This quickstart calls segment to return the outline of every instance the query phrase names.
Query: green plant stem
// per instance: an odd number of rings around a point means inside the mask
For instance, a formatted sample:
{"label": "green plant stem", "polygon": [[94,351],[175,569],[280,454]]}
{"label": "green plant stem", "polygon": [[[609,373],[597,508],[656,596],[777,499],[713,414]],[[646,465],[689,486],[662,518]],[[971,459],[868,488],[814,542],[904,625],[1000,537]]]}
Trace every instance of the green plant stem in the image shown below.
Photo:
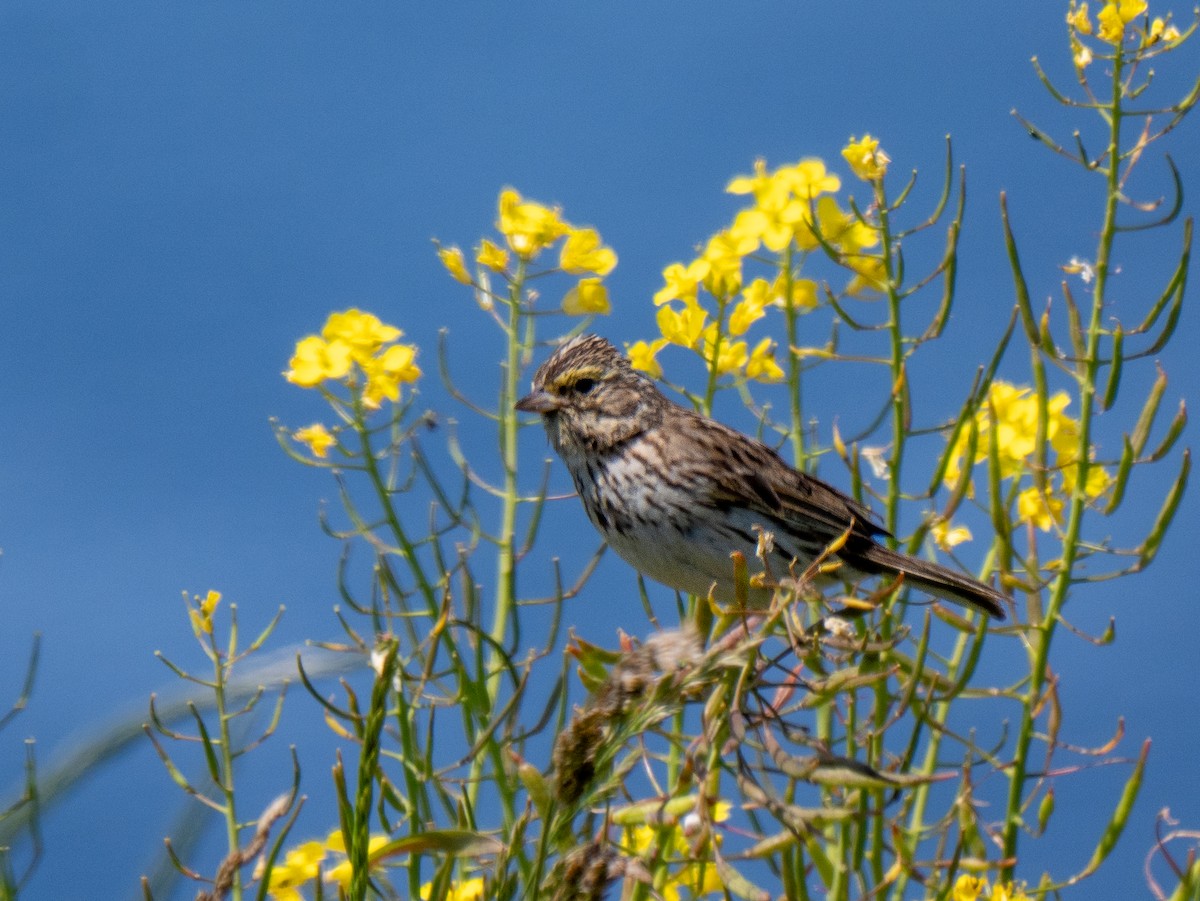
{"label": "green plant stem", "polygon": [[[516,559],[517,555],[516,522],[520,499],[517,481],[519,422],[515,404],[519,397],[519,380],[523,355],[527,354],[532,336],[523,336],[524,311],[523,306],[527,262],[520,257],[509,291],[509,316],[505,330],[506,360],[499,394],[497,415],[499,448],[503,472],[503,492],[499,531],[497,537],[497,581],[492,625],[489,634],[491,641],[485,659],[487,711],[495,710],[499,696],[503,666],[502,650],[508,638],[516,600]],[[496,766],[497,787],[503,801],[506,827],[512,820],[512,794],[503,783],[504,766],[496,757],[499,747],[492,745],[493,756]],[[472,762],[466,790],[469,806],[474,809],[483,770],[483,756],[477,756]]]}
{"label": "green plant stem", "polygon": [[793,270],[794,246],[790,243],[783,253],[780,263],[780,273],[783,283],[785,327],[788,345],[785,349],[788,361],[788,391],[790,407],[788,438],[792,448],[793,464],[799,469],[807,471],[811,468],[804,442],[802,391],[801,377],[802,373],[801,362],[794,349],[799,346],[798,335],[799,317],[793,301],[795,274]]}
{"label": "green plant stem", "polygon": [[428,579],[416,554],[416,547],[409,538],[391,500],[392,490],[380,468],[366,422],[366,412],[359,397],[355,397],[353,408],[355,430],[359,436],[363,463],[376,495],[379,499],[388,528],[405,558],[420,592],[426,603],[428,615],[436,618],[439,611],[438,599],[432,583]]}
{"label": "green plant stem", "polygon": [[[887,493],[884,516],[886,529],[894,536],[898,531],[900,481],[906,437],[905,370],[905,353],[901,314],[901,298],[891,250],[892,240],[889,205],[883,177],[873,180],[875,206],[878,210],[881,250],[886,281],[888,316],[890,399],[893,444],[888,469]],[[891,699],[889,681],[879,681],[875,689],[873,741],[868,753],[868,765],[877,766],[883,763],[883,736],[890,713]],[[877,879],[882,880],[883,872],[881,867],[885,848],[889,840],[887,819],[883,813],[883,805],[875,805],[878,813],[870,819],[871,826],[872,858],[876,862]],[[896,626],[890,608],[880,620],[880,638],[885,644],[891,641]],[[888,541],[894,547],[900,542],[894,537]]]}
{"label": "green plant stem", "polygon": [[[227,712],[226,681],[228,662],[214,639],[210,645],[209,652],[213,661],[214,671],[213,691],[215,711],[217,715],[219,732],[221,777],[219,788],[223,797],[222,809],[225,821],[228,853],[232,855],[240,851],[239,823],[236,811],[236,800],[234,788],[234,757],[231,744],[230,716]],[[233,901],[242,901],[242,884],[240,871],[234,871],[230,894]]]}
{"label": "green plant stem", "polygon": [[[527,351],[522,336],[524,283],[527,267],[526,261],[521,257],[510,288],[508,324],[506,330],[506,359],[498,404],[498,425],[504,487],[498,544],[497,581],[494,615],[490,635],[496,647],[504,647],[516,597],[516,519],[519,502],[517,479],[519,426],[515,406],[518,397],[522,355]],[[489,675],[487,682],[489,700],[495,702],[499,690],[500,678],[498,655],[494,649],[488,658]]]}
{"label": "green plant stem", "polygon": [[[907,829],[897,834],[897,838],[908,843],[900,858],[913,859],[922,834],[926,827],[925,814],[930,797],[931,785],[927,783],[916,786],[913,790]],[[944,733],[938,728],[926,729],[928,736],[923,759],[914,772],[932,775],[936,770]],[[972,636],[960,632],[956,639],[954,649],[946,665],[946,679],[955,683],[959,682],[961,668]],[[931,709],[926,709],[919,719],[939,725],[944,724],[948,719],[955,696],[950,696],[936,702]],[[897,899],[904,898],[909,876],[908,871],[902,871],[892,889],[891,896]],[[914,672],[910,678],[920,680],[921,672]],[[930,689],[931,693],[937,690],[935,686]],[[920,728],[919,722],[914,728]]]}
{"label": "green plant stem", "polygon": [[1086,505],[1085,489],[1087,481],[1102,328],[1102,320],[1120,192],[1121,135],[1124,55],[1118,48],[1113,61],[1111,105],[1108,109],[1109,138],[1104,215],[1095,264],[1095,278],[1085,354],[1075,368],[1080,398],[1080,410],[1075,489],[1071,497],[1064,536],[1060,569],[1051,587],[1050,598],[1042,618],[1030,624],[1031,662],[1029,688],[1023,700],[1009,784],[1003,833],[1003,857],[1011,862],[1002,871],[1002,878],[1011,880],[1014,873],[1021,827],[1024,789],[1034,731],[1034,720],[1047,684],[1049,651],[1060,613],[1073,581]]}
{"label": "green plant stem", "polygon": [[399,645],[395,639],[390,639],[373,686],[369,706],[363,728],[352,823],[353,834],[344,837],[348,859],[351,865],[351,881],[347,897],[353,901],[363,901],[366,897],[370,882],[369,843],[375,781],[379,770],[380,740],[388,709],[388,699],[391,693]]}
{"label": "green plant stem", "polygon": [[[875,193],[875,203],[878,208],[881,249],[886,281],[886,296],[889,314],[887,326],[890,356],[889,361],[890,391],[893,446],[888,469],[887,493],[884,516],[886,529],[894,535],[898,529],[901,472],[906,439],[905,368],[905,352],[900,310],[901,298],[891,250],[890,211],[882,177],[873,182]],[[888,543],[895,548],[899,542],[892,537]]]}
{"label": "green plant stem", "polygon": [[725,323],[725,313],[729,298],[723,296],[713,295],[717,306],[710,357],[706,360],[707,368],[707,378],[703,405],[701,411],[705,416],[711,416],[719,375],[718,367],[721,347],[726,337],[724,333]]}

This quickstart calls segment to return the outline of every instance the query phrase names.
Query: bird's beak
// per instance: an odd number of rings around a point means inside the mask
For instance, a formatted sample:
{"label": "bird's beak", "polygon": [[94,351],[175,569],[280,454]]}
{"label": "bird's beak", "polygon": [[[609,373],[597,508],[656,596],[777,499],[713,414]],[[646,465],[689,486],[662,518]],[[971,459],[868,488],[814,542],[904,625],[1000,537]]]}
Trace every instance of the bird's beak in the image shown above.
{"label": "bird's beak", "polygon": [[518,411],[542,414],[547,414],[558,410],[561,405],[558,399],[544,390],[535,390],[515,403],[515,407]]}

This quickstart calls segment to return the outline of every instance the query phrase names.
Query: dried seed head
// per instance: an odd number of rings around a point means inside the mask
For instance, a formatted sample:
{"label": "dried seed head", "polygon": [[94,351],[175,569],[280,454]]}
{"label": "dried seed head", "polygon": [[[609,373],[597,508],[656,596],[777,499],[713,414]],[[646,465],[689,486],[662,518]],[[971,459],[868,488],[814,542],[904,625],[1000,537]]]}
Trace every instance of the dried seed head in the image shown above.
{"label": "dried seed head", "polygon": [[603,718],[586,709],[578,714],[556,740],[552,757],[555,779],[555,795],[561,803],[572,804],[578,801],[592,781],[595,774],[595,758],[603,733],[602,726]]}
{"label": "dried seed head", "polygon": [[555,901],[600,901],[609,883],[624,875],[624,862],[608,842],[598,839],[573,850],[564,856],[556,869],[555,888],[552,897]]}

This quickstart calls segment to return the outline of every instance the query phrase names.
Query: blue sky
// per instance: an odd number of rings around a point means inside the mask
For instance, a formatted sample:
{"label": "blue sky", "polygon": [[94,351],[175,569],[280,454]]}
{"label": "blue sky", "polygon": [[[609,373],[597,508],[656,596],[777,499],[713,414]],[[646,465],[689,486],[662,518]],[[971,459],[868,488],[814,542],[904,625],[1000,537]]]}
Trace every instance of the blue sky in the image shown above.
{"label": "blue sky", "polygon": [[[490,395],[500,357],[493,328],[437,264],[430,238],[470,245],[491,228],[497,191],[507,184],[597,227],[622,258],[610,281],[615,313],[595,326],[617,342],[651,336],[660,271],[722,225],[735,207],[722,188],[761,155],[773,165],[817,155],[834,164],[849,135],[879,135],[899,170],[921,169],[920,199],[933,202],[948,133],[969,180],[958,305],[947,341],[917,386],[932,398],[989,353],[1012,304],[1011,280],[1000,241],[997,194],[1007,189],[1035,299],[1057,296],[1061,262],[1093,251],[1100,195],[1085,175],[1031,140],[1009,113],[1015,106],[1065,139],[1080,124],[1050,103],[1028,64],[1034,54],[1066,84],[1064,5],[1031,0],[996,6],[926,2],[899,4],[728,3],[460,4],[249,2],[105,4],[9,0],[0,14],[0,293],[3,313],[0,442],[0,699],[15,694],[32,632],[43,633],[43,655],[31,708],[0,740],[0,787],[18,778],[22,738],[34,735],[43,764],[172,680],[152,654],[159,649],[195,663],[179,593],[221,589],[253,624],[288,605],[278,644],[334,635],[336,544],[321,534],[314,514],[333,486],[278,451],[267,418],[303,425],[320,415],[313,399],[279,378],[295,339],[318,328],[329,311],[359,305],[406,329],[432,371],[437,330],[448,325],[459,379],[477,395]],[[1076,744],[1099,743],[1126,717],[1126,754],[1155,739],[1147,785],[1105,884],[1114,896],[1138,891],[1155,812],[1166,805],[1192,829],[1200,822],[1194,774],[1196,672],[1191,593],[1200,573],[1189,547],[1200,521],[1190,496],[1157,564],[1144,575],[1082,593],[1070,615],[1093,632],[1116,616],[1118,643],[1102,650],[1060,635],[1063,700]],[[131,897],[182,801],[141,741],[45,817],[46,854],[28,897]],[[1120,782],[1114,770],[1060,780],[1061,833],[1041,854],[1084,863]],[[1119,251],[1118,293],[1136,305],[1158,290],[1179,246],[1178,230],[1133,236]],[[306,788],[319,800],[329,765],[318,713],[296,692],[268,775],[292,740],[311,750]],[[1160,358],[1171,379],[1168,402],[1197,398],[1197,316],[1187,308],[1173,344]],[[1200,180],[1198,124],[1186,121],[1168,144],[1191,192]],[[834,383],[810,402],[823,430],[862,401],[852,386]],[[1159,98],[1176,98],[1199,68],[1194,45],[1160,67]],[[581,630],[612,640],[612,605],[597,617],[582,598],[572,611]],[[602,568],[598,597],[632,589],[630,572],[612,560]],[[1166,191],[1165,167],[1154,150],[1144,164],[1143,197]],[[1164,483],[1127,508],[1131,535],[1152,516]],[[435,379],[426,379],[425,403],[449,406]],[[1012,353],[1004,372],[1026,382],[1025,358]],[[591,542],[582,512],[567,510],[563,519]],[[531,429],[525,459],[535,462],[547,451]],[[307,829],[318,835],[329,825],[314,814]],[[1130,398],[1147,381],[1131,375]]]}

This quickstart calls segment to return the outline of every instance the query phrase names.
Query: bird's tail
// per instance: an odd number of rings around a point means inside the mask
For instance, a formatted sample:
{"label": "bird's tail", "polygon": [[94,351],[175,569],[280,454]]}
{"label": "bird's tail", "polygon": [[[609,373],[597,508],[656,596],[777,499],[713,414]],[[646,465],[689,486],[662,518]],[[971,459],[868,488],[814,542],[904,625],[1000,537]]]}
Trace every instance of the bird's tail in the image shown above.
{"label": "bird's tail", "polygon": [[854,568],[875,575],[892,572],[903,574],[905,583],[935,596],[982,611],[997,619],[1005,619],[1002,603],[1007,598],[1001,592],[967,575],[932,562],[913,557],[890,549],[880,544],[872,543],[859,551],[849,563]]}

